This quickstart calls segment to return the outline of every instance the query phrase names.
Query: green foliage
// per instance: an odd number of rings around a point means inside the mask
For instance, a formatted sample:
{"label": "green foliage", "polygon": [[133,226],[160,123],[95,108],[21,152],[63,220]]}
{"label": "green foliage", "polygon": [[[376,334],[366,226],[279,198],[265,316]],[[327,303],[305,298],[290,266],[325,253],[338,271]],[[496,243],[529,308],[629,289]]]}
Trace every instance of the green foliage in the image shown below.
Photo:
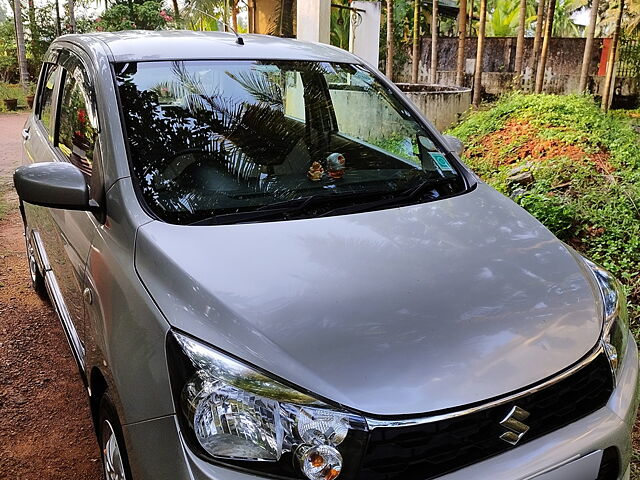
{"label": "green foliage", "polygon": [[585,6],[583,0],[557,0],[554,13],[553,34],[554,36],[563,37],[581,37],[585,26],[578,26],[571,17],[574,12]]}
{"label": "green foliage", "polygon": [[[332,45],[348,50],[349,46],[350,24],[350,10],[346,9],[338,8],[332,6],[331,10],[330,41]],[[348,6],[348,2],[345,0],[334,0],[333,4]]]}
{"label": "green foliage", "polygon": [[162,7],[162,3],[154,0],[149,0],[141,4],[133,3],[119,3],[112,6],[105,10],[101,17],[96,19],[96,29],[99,31],[115,31],[136,29],[147,30],[157,30],[166,28],[168,23],[172,22],[173,18]]}
{"label": "green foliage", "polygon": [[[487,22],[487,36],[501,37],[516,36],[518,32],[519,24],[519,14],[520,4],[519,0],[494,0],[489,6]],[[532,24],[536,19],[535,3],[528,1],[526,12],[525,31],[532,31]]]}
{"label": "green foliage", "polygon": [[26,98],[25,97],[25,93],[20,85],[14,84],[9,84],[4,82],[0,82],[0,111],[6,111],[3,100],[6,99],[18,99],[18,108],[22,108],[27,106]]}
{"label": "green foliage", "polygon": [[[403,66],[410,60],[408,49],[410,33],[413,23],[413,0],[394,0],[393,5],[393,34],[395,45],[395,49],[393,66],[394,72],[402,71]],[[380,65],[383,71],[386,60],[386,38],[387,34],[386,11],[386,2],[384,2],[384,18],[381,24],[380,37]]]}
{"label": "green foliage", "polygon": [[0,81],[5,82],[18,81],[18,67],[16,47],[14,22],[11,18],[0,22]]}
{"label": "green foliage", "polygon": [[[631,318],[638,318],[640,311],[640,137],[632,127],[630,115],[620,114],[603,115],[591,97],[585,96],[526,95],[515,93],[502,98],[493,108],[473,114],[465,121],[450,132],[463,140],[467,146],[465,161],[487,182],[503,193],[511,195],[517,202],[537,218],[562,240],[611,271],[625,284],[629,297]],[[534,142],[541,143],[549,141],[566,149],[556,149],[553,155],[544,157],[533,154],[520,158],[512,153],[518,148],[518,138],[504,140],[499,148],[513,152],[502,157],[489,147],[491,135],[500,130],[500,139],[506,138],[516,125],[528,125],[534,136]],[[526,187],[508,184],[509,172],[516,167],[528,169],[534,174],[535,182]],[[640,319],[634,325],[636,329],[640,328]],[[569,158],[569,148],[575,153]]]}

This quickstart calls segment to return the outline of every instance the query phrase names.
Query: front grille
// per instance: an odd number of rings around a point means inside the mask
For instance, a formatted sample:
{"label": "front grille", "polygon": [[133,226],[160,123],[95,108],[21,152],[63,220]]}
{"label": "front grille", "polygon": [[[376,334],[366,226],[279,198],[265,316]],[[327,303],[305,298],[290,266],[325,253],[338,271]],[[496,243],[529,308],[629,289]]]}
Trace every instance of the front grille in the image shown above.
{"label": "front grille", "polygon": [[467,414],[435,422],[403,427],[379,427],[371,430],[369,442],[357,480],[427,480],[478,462],[517,447],[511,445],[500,439],[506,429],[499,424],[516,405],[530,413],[525,422],[530,428],[518,444],[518,446],[565,426],[603,407],[612,393],[613,381],[609,363],[604,354],[600,354],[591,362],[573,374],[541,390],[519,398],[514,401]]}

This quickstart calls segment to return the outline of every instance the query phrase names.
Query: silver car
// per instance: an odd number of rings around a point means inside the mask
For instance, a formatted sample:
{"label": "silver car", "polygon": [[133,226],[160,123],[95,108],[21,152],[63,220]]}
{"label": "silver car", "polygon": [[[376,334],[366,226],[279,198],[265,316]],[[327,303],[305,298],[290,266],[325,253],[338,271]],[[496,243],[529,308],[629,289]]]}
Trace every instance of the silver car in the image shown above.
{"label": "silver car", "polygon": [[609,480],[629,478],[630,434],[637,408],[638,352],[628,327],[625,297],[617,280],[564,244],[524,210],[480,181],[458,158],[459,143],[438,133],[387,79],[353,55],[329,46],[263,36],[174,31],[108,33],[64,36],[53,42],[41,72],[34,111],[23,130],[25,161],[13,176],[24,218],[29,265],[35,290],[48,295],[59,316],[86,387],[108,480],[248,480],[252,479],[367,480]]}

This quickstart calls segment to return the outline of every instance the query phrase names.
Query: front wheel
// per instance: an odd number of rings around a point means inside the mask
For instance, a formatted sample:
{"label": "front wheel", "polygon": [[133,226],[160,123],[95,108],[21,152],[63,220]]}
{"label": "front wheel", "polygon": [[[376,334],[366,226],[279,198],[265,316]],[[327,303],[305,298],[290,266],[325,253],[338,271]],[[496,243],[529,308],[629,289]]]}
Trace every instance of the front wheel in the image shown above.
{"label": "front wheel", "polygon": [[25,233],[27,258],[30,276],[32,287],[39,297],[44,300],[48,299],[44,278],[37,263],[35,253],[34,247],[30,239],[29,235]]}
{"label": "front wheel", "polygon": [[131,480],[131,476],[121,428],[116,412],[107,394],[105,394],[101,400],[99,410],[98,436],[100,445],[104,476],[106,480]]}

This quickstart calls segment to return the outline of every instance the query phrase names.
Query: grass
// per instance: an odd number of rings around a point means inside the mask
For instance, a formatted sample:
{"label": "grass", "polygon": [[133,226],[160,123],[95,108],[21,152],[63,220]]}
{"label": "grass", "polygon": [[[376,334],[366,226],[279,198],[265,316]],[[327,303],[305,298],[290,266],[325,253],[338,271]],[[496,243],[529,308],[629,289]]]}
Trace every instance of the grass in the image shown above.
{"label": "grass", "polygon": [[[3,93],[4,98],[18,98],[18,110],[27,109],[28,105],[26,99],[26,94],[20,85],[14,84],[0,84],[0,89]],[[11,113],[11,112],[5,109],[4,102],[0,101],[0,112]]]}

